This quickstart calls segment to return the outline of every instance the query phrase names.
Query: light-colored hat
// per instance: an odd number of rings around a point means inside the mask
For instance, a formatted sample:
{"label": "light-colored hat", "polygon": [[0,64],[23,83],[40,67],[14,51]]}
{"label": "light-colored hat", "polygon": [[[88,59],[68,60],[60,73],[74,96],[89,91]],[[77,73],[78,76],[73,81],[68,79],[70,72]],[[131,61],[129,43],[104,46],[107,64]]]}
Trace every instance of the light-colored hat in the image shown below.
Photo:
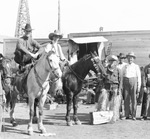
{"label": "light-colored hat", "polygon": [[50,40],[53,40],[53,37],[56,36],[60,39],[63,37],[63,34],[59,32],[61,31],[56,30],[54,32],[49,34],[49,36],[48,36]]}
{"label": "light-colored hat", "polygon": [[118,61],[118,60],[117,56],[113,55],[110,55],[107,57],[108,61]]}
{"label": "light-colored hat", "polygon": [[133,53],[135,52],[131,52],[127,54],[127,58],[128,56],[136,58],[135,54]]}

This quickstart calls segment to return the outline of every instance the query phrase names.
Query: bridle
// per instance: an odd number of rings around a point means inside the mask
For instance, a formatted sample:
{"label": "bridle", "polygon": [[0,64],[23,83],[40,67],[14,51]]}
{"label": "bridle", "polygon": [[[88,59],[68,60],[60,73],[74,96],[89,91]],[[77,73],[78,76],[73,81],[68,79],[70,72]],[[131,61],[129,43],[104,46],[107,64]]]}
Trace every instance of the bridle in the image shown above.
{"label": "bridle", "polygon": [[93,62],[93,65],[97,72],[97,77],[99,78],[101,74],[98,66],[99,60],[100,60],[98,56],[94,57],[90,60]]}
{"label": "bridle", "polygon": [[[94,57],[92,53],[89,55],[89,56],[84,59],[85,60],[89,59],[90,58],[92,59],[91,60],[95,69],[96,69],[98,77],[100,77],[101,74],[97,65],[98,64],[98,60],[97,62],[96,57]],[[87,82],[83,79],[85,78],[83,78],[72,69],[71,66],[68,65],[68,66],[70,70],[80,81],[84,83],[85,82]],[[91,57],[92,57],[93,58],[91,58]]]}
{"label": "bridle", "polygon": [[47,80],[46,81],[41,78],[37,72],[36,68],[36,64],[33,68],[34,68],[34,72],[36,80],[39,86],[43,89],[44,89],[40,81],[41,80],[43,82],[47,82],[54,83],[58,80],[59,80],[60,77],[59,76],[55,74],[55,72],[58,68],[53,69],[52,66],[51,66],[48,58],[51,53],[48,53],[46,59],[50,68],[50,69],[52,72],[54,76],[54,79],[56,80],[51,80],[50,78]]}

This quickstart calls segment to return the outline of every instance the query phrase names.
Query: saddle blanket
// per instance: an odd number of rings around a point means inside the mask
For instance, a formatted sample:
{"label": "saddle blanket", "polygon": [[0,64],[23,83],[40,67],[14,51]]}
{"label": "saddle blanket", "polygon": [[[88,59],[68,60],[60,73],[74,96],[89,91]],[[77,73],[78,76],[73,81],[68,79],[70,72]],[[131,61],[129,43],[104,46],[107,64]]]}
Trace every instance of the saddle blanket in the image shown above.
{"label": "saddle blanket", "polygon": [[98,111],[96,112],[90,112],[90,124],[94,125],[97,124],[102,124],[110,122],[113,116],[113,111]]}

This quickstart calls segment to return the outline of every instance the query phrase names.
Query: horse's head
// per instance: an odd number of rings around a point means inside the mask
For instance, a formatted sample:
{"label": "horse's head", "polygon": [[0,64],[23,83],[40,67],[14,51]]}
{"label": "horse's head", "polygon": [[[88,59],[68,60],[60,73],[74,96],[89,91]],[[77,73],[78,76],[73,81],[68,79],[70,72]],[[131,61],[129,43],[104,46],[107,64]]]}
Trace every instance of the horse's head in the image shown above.
{"label": "horse's head", "polygon": [[48,63],[49,63],[51,74],[55,75],[54,76],[54,78],[61,78],[62,76],[62,72],[59,65],[60,60],[58,56],[57,56],[55,52],[51,51],[50,51],[47,56]]}
{"label": "horse's head", "polygon": [[62,96],[63,94],[63,88],[62,90],[63,86],[62,80],[63,79],[59,78],[53,82],[50,82],[50,90],[49,91],[52,96]]}
{"label": "horse's head", "polygon": [[4,58],[4,56],[0,63],[1,65],[1,69],[3,72],[3,74],[4,78],[11,77],[12,76],[12,72],[11,59],[7,58]]}
{"label": "horse's head", "polygon": [[51,50],[48,54],[47,58],[49,62],[49,65],[51,69],[50,81],[51,89],[50,89],[53,94],[54,92],[54,95],[59,94],[63,93],[62,92],[62,85],[63,87],[62,82],[61,76],[62,78],[62,72],[59,64],[60,62],[60,60],[58,56],[52,51]]}
{"label": "horse's head", "polygon": [[93,62],[93,68],[94,66],[93,70],[96,74],[97,73],[98,76],[102,75],[104,78],[107,74],[106,75],[106,71],[99,57],[100,56],[94,55],[96,54],[91,53],[92,57],[91,61]]}

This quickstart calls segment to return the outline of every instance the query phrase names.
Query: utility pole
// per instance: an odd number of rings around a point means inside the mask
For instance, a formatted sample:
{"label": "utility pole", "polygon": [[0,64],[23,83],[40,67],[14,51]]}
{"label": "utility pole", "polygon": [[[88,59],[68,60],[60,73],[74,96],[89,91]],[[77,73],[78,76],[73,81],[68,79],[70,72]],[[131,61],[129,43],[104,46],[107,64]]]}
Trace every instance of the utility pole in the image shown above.
{"label": "utility pole", "polygon": [[22,28],[24,28],[27,22],[28,23],[30,24],[30,17],[29,13],[28,0],[20,0],[19,5],[17,18],[16,27],[15,33],[15,37],[21,37],[23,34],[23,32]]}
{"label": "utility pole", "polygon": [[60,23],[60,0],[58,0],[58,31],[62,32],[61,31],[61,27],[59,26],[61,26]]}

